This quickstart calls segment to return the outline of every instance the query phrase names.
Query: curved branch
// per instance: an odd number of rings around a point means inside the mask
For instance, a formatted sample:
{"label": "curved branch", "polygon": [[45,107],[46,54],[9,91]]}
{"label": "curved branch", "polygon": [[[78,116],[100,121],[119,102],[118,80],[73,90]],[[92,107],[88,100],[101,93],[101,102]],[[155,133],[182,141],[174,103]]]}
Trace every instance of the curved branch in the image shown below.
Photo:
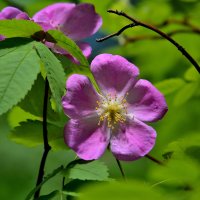
{"label": "curved branch", "polygon": [[132,26],[128,25],[119,30],[118,32],[103,38],[95,40],[98,42],[101,42],[112,37],[119,35],[119,33],[121,33],[125,30],[129,28],[131,28],[135,26],[141,26],[159,34],[161,36],[167,40],[175,46],[176,46],[179,51],[186,57],[199,73],[200,73],[200,66],[198,64],[190,54],[179,44],[169,36],[160,30],[153,26],[137,20],[126,14],[127,13],[112,10],[108,10],[109,13],[112,13],[117,15],[122,16],[128,19],[133,22]]}

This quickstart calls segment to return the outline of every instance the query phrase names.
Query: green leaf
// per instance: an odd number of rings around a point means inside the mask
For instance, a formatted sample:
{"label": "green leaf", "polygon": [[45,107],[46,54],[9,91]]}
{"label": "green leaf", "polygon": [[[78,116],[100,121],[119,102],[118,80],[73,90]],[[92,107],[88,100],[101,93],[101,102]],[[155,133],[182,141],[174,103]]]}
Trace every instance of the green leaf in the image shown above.
{"label": "green leaf", "polygon": [[75,74],[81,74],[86,76],[89,77],[89,78],[94,86],[95,86],[96,89],[99,90],[98,86],[94,78],[92,72],[91,74],[90,68],[89,66],[81,65],[80,65],[70,62],[68,58],[64,56],[58,55],[56,55],[57,57],[61,62],[65,70],[66,77],[68,78],[70,75]]}
{"label": "green leaf", "polygon": [[[18,105],[19,106],[24,110],[27,112],[31,113],[32,115],[37,116],[42,120],[43,110],[44,92],[44,80],[40,73],[31,89],[26,96]],[[48,100],[47,113],[47,122],[58,125],[59,126],[63,128],[67,120],[67,117],[64,115],[63,117],[63,112],[59,113],[55,112],[52,108],[52,105],[51,98],[49,102]]]}
{"label": "green leaf", "polygon": [[49,180],[55,176],[63,170],[63,166],[61,166],[56,169],[51,173],[47,175],[44,179],[39,185],[32,189],[26,197],[25,200],[27,200],[31,199],[31,198],[34,194],[37,190],[38,191],[39,188],[41,188],[41,186],[47,182]]}
{"label": "green leaf", "polygon": [[25,20],[13,19],[11,20],[0,20],[0,31],[1,35],[5,36],[6,38],[19,37],[30,37],[36,33],[42,31],[42,27],[30,20]]}
{"label": "green leaf", "polygon": [[183,158],[170,159],[166,165],[164,167],[160,166],[156,166],[151,170],[149,174],[152,179],[157,182],[161,182],[162,185],[177,186],[183,187],[187,185],[191,186],[197,182],[200,174],[199,171],[199,166],[191,159],[187,157],[181,157]]}
{"label": "green leaf", "polygon": [[176,106],[180,106],[182,105],[191,99],[193,95],[195,95],[196,92],[198,88],[198,82],[190,82],[192,83],[185,84],[179,91],[176,95],[174,101],[174,105]]}
{"label": "green leaf", "polygon": [[43,113],[43,108],[44,90],[44,80],[41,76],[40,74],[39,74],[36,81],[35,82],[31,89],[27,94],[25,98],[18,104],[22,109],[36,116],[42,117]]}
{"label": "green leaf", "polygon": [[8,121],[11,128],[14,128],[20,125],[20,122],[24,122],[28,120],[28,119],[30,120],[34,120],[32,121],[38,120],[42,121],[42,118],[38,117],[27,112],[22,109],[18,106],[16,106],[12,108],[8,115]]}
{"label": "green leaf", "polygon": [[[21,122],[19,126],[15,127],[13,131],[11,132],[10,137],[11,140],[17,143],[25,145],[29,147],[35,147],[35,146],[43,144],[43,137],[42,126],[42,122],[38,121],[35,121],[29,120],[26,122]],[[65,143],[64,144],[63,132],[63,128],[55,126],[51,124],[48,124],[48,140],[50,145],[54,150],[63,149],[67,149],[67,147]]]}
{"label": "green leaf", "polygon": [[50,200],[57,196],[59,193],[59,191],[57,190],[54,191],[46,195],[44,195],[40,196],[37,200]]}
{"label": "green leaf", "polygon": [[171,78],[173,79],[168,79],[160,82],[156,84],[155,83],[156,88],[160,90],[164,95],[168,95],[180,89],[185,83],[182,79],[178,78]]}
{"label": "green leaf", "polygon": [[200,137],[199,133],[190,133],[189,136],[186,136],[179,140],[174,142],[170,143],[165,150],[165,155],[167,152],[171,152],[172,156],[170,156],[174,159],[181,159],[179,158],[185,159],[183,158],[187,156],[191,159],[195,159],[193,160],[200,162],[200,156],[199,158],[200,150]]}
{"label": "green leaf", "polygon": [[193,66],[189,68],[184,75],[185,79],[189,81],[195,81],[199,79],[200,79],[200,75],[199,74]]}
{"label": "green leaf", "polygon": [[73,179],[88,180],[97,180],[99,181],[108,180],[108,177],[109,175],[107,166],[103,163],[99,161],[93,161],[93,162],[81,164],[77,164],[72,168],[69,171],[69,178]]}
{"label": "green leaf", "polygon": [[62,66],[58,59],[55,56],[46,46],[40,43],[37,43],[35,46],[39,56],[40,57],[46,71],[48,82],[49,80],[49,84],[53,97],[55,100],[58,111],[60,111],[62,110],[61,103],[61,99],[64,94],[65,88],[65,74]]}
{"label": "green leaf", "polygon": [[63,33],[57,30],[49,30],[47,33],[52,37],[51,40],[53,39],[57,46],[61,47],[62,48],[68,52],[79,61],[81,65],[88,66],[89,64],[87,60],[80,49],[73,40],[64,35]]}
{"label": "green leaf", "polygon": [[[9,47],[5,50],[3,54],[0,53],[0,91],[0,115],[4,113],[17,104],[20,100],[24,98],[27,93],[31,88],[34,82],[35,81],[40,70],[40,60],[34,48],[33,49],[35,42],[30,40],[28,43],[24,44],[25,40],[21,39],[23,45],[19,45],[15,48],[16,47],[10,47],[10,40],[8,39],[2,42],[5,47],[7,43]],[[11,50],[8,49],[11,48]]]}
{"label": "green leaf", "polygon": [[166,199],[158,189],[157,190],[142,181],[123,181],[119,182],[113,182],[97,184],[89,185],[88,187],[84,187],[80,192],[80,200],[109,200],[113,199],[114,200],[123,200],[121,199],[130,200],[134,200],[132,199],[139,200],[147,200],[145,199],[151,200],[160,199],[164,200]]}

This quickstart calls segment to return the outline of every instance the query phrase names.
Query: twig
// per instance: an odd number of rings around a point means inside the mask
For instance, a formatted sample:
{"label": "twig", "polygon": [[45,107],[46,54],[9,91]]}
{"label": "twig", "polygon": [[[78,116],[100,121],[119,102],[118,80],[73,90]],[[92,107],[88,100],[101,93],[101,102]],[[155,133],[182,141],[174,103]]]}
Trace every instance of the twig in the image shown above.
{"label": "twig", "polygon": [[126,179],[125,174],[123,170],[122,166],[119,160],[116,158],[116,161],[119,168],[122,176],[125,181]]}
{"label": "twig", "polygon": [[160,165],[164,165],[165,164],[161,161],[148,154],[144,156],[146,157],[152,161]]}
{"label": "twig", "polygon": [[[44,174],[44,169],[46,160],[48,153],[49,152],[51,148],[48,142],[48,138],[47,121],[47,110],[48,100],[49,84],[47,79],[46,77],[45,84],[44,100],[43,105],[43,136],[44,146],[44,150],[40,165],[38,176],[37,180],[36,187],[42,183]],[[34,195],[34,199],[38,199],[40,192],[40,187],[35,193]]]}
{"label": "twig", "polygon": [[169,36],[155,27],[151,25],[144,23],[133,18],[126,14],[127,13],[112,10],[108,10],[109,13],[112,13],[117,15],[122,16],[128,19],[133,22],[132,25],[125,26],[116,33],[110,35],[100,39],[95,40],[98,42],[101,42],[112,37],[119,35],[119,33],[121,34],[122,32],[129,28],[131,28],[135,26],[141,26],[153,31],[154,32],[158,33],[161,36],[166,39],[170,42],[175,46],[176,46],[179,51],[192,63],[196,70],[200,73],[200,67],[196,61],[193,58],[185,49]]}

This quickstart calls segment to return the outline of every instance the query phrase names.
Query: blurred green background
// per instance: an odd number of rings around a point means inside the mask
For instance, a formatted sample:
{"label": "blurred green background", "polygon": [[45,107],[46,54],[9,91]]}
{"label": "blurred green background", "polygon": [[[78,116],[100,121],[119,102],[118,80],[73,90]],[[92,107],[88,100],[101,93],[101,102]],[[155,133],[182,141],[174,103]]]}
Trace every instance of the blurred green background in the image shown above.
{"label": "blurred green background", "polygon": [[[94,4],[97,12],[103,17],[103,26],[99,32],[86,40],[93,46],[93,53],[90,60],[100,53],[106,53],[119,54],[125,57],[139,67],[140,71],[141,77],[149,80],[153,83],[165,94],[169,109],[168,113],[162,121],[152,124],[155,128],[158,135],[156,145],[150,154],[159,159],[163,159],[162,154],[178,147],[186,149],[188,144],[196,149],[188,156],[189,162],[186,158],[182,159],[177,153],[180,162],[174,164],[174,168],[168,171],[163,172],[156,164],[146,158],[133,162],[121,162],[126,175],[129,179],[138,180],[142,182],[149,182],[155,185],[158,181],[166,180],[170,173],[171,177],[177,176],[177,178],[187,184],[200,185],[200,173],[198,172],[200,156],[200,125],[199,86],[200,80],[197,73],[183,55],[171,44],[167,41],[162,39],[142,39],[137,41],[138,37],[154,37],[156,34],[139,26],[125,31],[121,36],[106,41],[102,43],[96,43],[95,39],[117,31],[125,25],[129,23],[127,19],[107,13],[106,9],[114,9],[121,10],[138,19],[157,26],[161,28],[164,32],[169,33],[175,30],[182,30],[182,32],[171,36],[179,43],[200,63],[200,31],[194,31],[195,27],[200,30],[200,0],[154,0],[150,1],[146,0],[107,0],[103,1],[95,0],[72,1],[73,2],[86,2]],[[24,199],[27,194],[33,187],[36,181],[39,165],[43,149],[42,145],[32,148],[28,148],[9,139],[11,128],[30,116],[18,108],[14,108],[14,110],[0,117],[0,199],[12,199],[19,200]],[[42,1],[40,0],[0,0],[0,7],[1,9],[9,5],[13,5],[23,9],[31,16],[40,9],[50,4],[59,1],[49,0]],[[62,164],[66,164],[74,158],[75,154],[68,150],[50,151],[46,166],[46,173],[50,172],[58,166]],[[121,177],[119,170],[111,153],[107,152],[102,159],[109,167],[110,177],[116,179]],[[61,186],[62,177],[58,176],[47,183],[42,190],[43,195]],[[169,199],[188,199],[183,190],[174,193],[174,198],[170,197]],[[176,21],[187,21],[187,25],[179,23],[171,23],[165,27],[161,25],[167,20]],[[173,194],[172,189],[168,187],[168,191]],[[194,176],[194,179],[188,180],[188,178]],[[137,40],[131,42],[129,38]],[[196,194],[200,192],[196,189]],[[188,163],[189,166],[183,166]],[[184,168],[185,172],[180,170]],[[198,177],[197,182],[195,177]]]}

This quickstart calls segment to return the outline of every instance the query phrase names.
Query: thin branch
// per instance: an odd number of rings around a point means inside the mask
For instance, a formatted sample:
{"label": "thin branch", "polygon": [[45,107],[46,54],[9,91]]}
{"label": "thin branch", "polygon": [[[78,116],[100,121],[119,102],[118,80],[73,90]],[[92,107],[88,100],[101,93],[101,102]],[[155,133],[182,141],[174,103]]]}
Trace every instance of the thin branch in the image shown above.
{"label": "thin branch", "polygon": [[132,23],[130,24],[129,24],[125,26],[117,32],[113,34],[111,34],[105,37],[98,39],[96,39],[97,42],[101,42],[115,36],[118,36],[127,29],[130,28],[135,27],[133,26],[137,26],[133,23]]}
{"label": "thin branch", "polygon": [[148,154],[144,156],[146,157],[152,161],[160,165],[164,165],[165,164],[161,161]]}
{"label": "thin branch", "polygon": [[[116,11],[112,10],[108,10],[109,13],[112,13],[117,15],[122,16],[128,19],[134,23],[132,24],[135,25],[131,27],[137,26],[141,26],[159,34],[161,36],[166,39],[175,46],[176,46],[179,51],[187,58],[199,73],[200,73],[200,66],[198,64],[188,52],[179,44],[169,36],[160,30],[153,26],[142,22],[135,19],[123,12]],[[112,37],[117,36],[117,33],[121,33],[128,28],[131,28],[130,25],[128,26],[126,26],[121,29],[115,34],[110,35],[109,37],[105,37],[102,39],[98,39],[97,42],[101,42]]]}
{"label": "thin branch", "polygon": [[123,170],[122,166],[119,160],[116,158],[116,161],[119,168],[122,176],[125,181],[126,179],[125,174]]}
{"label": "thin branch", "polygon": [[[49,152],[51,148],[48,142],[48,138],[47,121],[47,108],[48,102],[49,84],[47,79],[46,77],[45,84],[44,100],[43,105],[43,136],[44,146],[44,150],[40,165],[38,176],[37,180],[36,187],[42,183],[44,175],[44,169],[46,160],[48,153]],[[34,197],[34,199],[38,199],[39,197],[41,187],[35,192]]]}

